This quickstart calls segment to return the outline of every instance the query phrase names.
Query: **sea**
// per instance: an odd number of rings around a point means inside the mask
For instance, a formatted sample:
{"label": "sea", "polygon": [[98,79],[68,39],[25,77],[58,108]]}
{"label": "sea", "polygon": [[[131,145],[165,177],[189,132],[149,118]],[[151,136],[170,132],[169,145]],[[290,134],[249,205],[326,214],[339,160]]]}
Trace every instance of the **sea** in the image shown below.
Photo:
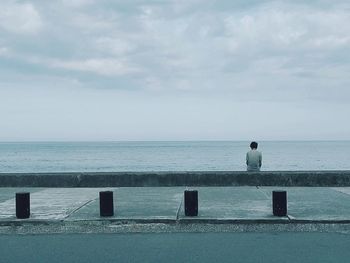
{"label": "sea", "polygon": [[[250,142],[246,141],[118,141],[114,142],[0,142],[0,173],[12,173],[19,172],[23,173],[50,172],[108,172],[131,171],[242,171],[246,169],[245,160],[246,153],[249,149]],[[283,171],[288,170],[292,171],[309,170],[350,170],[350,141],[260,141],[258,150],[262,151],[263,159],[262,171]]]}

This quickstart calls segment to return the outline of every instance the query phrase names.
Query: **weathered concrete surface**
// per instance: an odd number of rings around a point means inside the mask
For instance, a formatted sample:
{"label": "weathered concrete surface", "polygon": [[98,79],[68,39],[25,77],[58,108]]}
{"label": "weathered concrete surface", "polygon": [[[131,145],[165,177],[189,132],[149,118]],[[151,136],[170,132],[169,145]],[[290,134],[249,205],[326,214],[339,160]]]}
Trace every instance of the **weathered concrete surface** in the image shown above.
{"label": "weathered concrete surface", "polygon": [[324,187],[341,186],[350,186],[350,171],[267,171],[256,173],[241,171],[199,171],[197,172],[122,172],[100,173],[0,173],[0,187],[140,187],[157,187],[161,186],[165,187],[178,186],[288,186],[311,186],[315,187],[320,186]]}
{"label": "weathered concrete surface", "polygon": [[268,222],[284,220],[288,220],[288,217],[275,217],[272,215],[271,204],[271,199],[266,195],[255,187],[202,187],[204,188],[199,187],[198,189],[199,208],[198,217],[186,217],[184,214],[184,207],[183,205],[179,216],[182,221],[192,222],[201,221],[213,222],[214,221],[223,223],[224,222],[230,223],[231,222],[245,222],[254,220],[257,222],[270,221]]}
{"label": "weathered concrete surface", "polygon": [[[176,221],[179,208],[182,202],[184,188],[179,187],[145,188],[144,187],[138,188],[130,188],[127,187],[123,188],[108,189],[114,191],[114,202],[115,210],[114,208],[115,215],[105,219],[112,220],[116,219],[121,221],[156,222],[174,222]],[[88,219],[93,220],[100,220],[101,218],[99,212],[99,204],[98,200],[94,200],[94,201],[83,207],[67,218],[68,221],[84,220]]]}
{"label": "weathered concrete surface", "polygon": [[[125,187],[123,188],[36,188],[0,188],[0,233],[35,233],[96,232],[100,233],[129,232],[166,232],[177,231],[181,232],[230,231],[242,232],[247,231],[329,231],[350,232],[350,188],[344,187],[333,188],[319,187],[284,187],[288,194],[288,217],[272,217],[272,203],[271,192],[281,188],[271,187],[194,187],[198,190],[199,204],[199,215],[195,217],[184,217],[183,196],[185,187]],[[15,193],[24,190],[31,192],[31,215],[29,219],[20,220],[15,218]],[[114,202],[115,216],[102,218],[99,215],[99,208],[98,191],[114,190]]]}
{"label": "weathered concrete surface", "polygon": [[[91,188],[79,188],[79,191],[72,191],[72,188],[57,188],[43,189],[40,191],[35,191],[35,187],[33,192],[28,189],[31,193],[30,198],[30,204],[31,220],[59,220],[64,219],[85,205],[98,198],[98,191],[101,189]],[[15,198],[10,199],[0,203],[0,219],[16,220],[14,212],[15,210]]]}
{"label": "weathered concrete surface", "polygon": [[[333,188],[315,187],[311,188],[299,187],[287,188],[289,187],[279,187],[278,190],[283,190],[287,191],[288,209],[288,217],[293,222],[299,221],[300,222],[307,222],[309,221],[314,222],[318,221],[319,222],[325,221],[330,222],[350,221],[350,189],[338,187]],[[258,189],[267,195],[270,201],[272,198],[272,191],[277,189],[272,187],[261,187]]]}
{"label": "weathered concrete surface", "polygon": [[[16,192],[29,192],[33,194],[34,193],[42,190],[46,188],[0,188],[0,203],[4,202],[13,198],[14,198]],[[15,204],[16,203],[13,203],[13,207]]]}

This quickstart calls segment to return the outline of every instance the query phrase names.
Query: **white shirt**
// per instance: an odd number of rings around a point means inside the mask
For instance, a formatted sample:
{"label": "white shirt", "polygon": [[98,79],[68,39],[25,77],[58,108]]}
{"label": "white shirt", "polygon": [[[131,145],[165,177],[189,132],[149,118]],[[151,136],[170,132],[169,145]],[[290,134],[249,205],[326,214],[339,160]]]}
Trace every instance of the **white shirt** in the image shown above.
{"label": "white shirt", "polygon": [[247,171],[260,171],[260,169],[262,165],[262,156],[261,152],[260,152],[255,149],[254,149],[247,152],[246,157]]}

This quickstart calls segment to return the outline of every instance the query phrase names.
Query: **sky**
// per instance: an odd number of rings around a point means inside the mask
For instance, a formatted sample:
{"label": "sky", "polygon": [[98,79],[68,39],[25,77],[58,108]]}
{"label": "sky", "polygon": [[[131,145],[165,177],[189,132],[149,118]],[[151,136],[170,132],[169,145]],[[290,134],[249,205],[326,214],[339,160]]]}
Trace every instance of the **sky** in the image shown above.
{"label": "sky", "polygon": [[132,140],[350,140],[350,4],[349,0],[271,1],[243,0],[128,0],[47,0],[26,1],[0,0],[0,141],[109,141]]}

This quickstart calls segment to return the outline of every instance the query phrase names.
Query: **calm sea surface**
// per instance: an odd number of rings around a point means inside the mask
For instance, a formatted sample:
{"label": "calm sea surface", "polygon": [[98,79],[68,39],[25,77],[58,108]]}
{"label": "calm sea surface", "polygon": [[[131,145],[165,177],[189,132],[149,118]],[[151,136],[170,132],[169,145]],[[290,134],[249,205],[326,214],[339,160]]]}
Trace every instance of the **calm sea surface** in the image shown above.
{"label": "calm sea surface", "polygon": [[[85,171],[183,171],[199,170],[245,170],[245,155],[249,148],[249,142],[227,141],[192,141],[180,142],[74,142],[0,143],[0,172],[52,172]],[[350,170],[350,141],[267,141],[259,143],[259,149],[263,154],[263,165],[262,170]]]}

